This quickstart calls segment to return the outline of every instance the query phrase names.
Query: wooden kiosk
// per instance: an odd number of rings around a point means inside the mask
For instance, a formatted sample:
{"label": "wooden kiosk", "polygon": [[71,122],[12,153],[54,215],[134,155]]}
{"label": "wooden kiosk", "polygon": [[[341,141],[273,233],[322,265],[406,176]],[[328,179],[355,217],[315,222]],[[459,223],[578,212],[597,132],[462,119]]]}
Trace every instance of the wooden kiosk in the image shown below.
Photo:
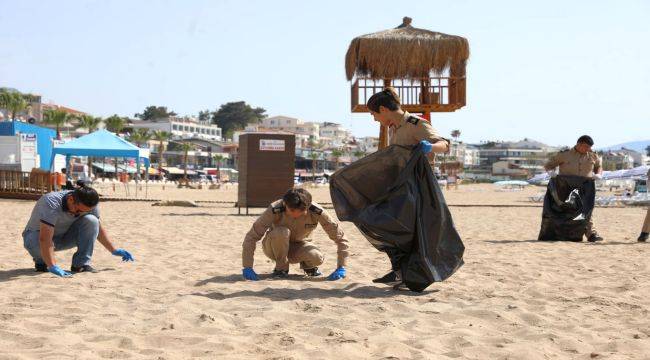
{"label": "wooden kiosk", "polygon": [[[469,44],[466,38],[411,27],[412,18],[404,17],[402,24],[396,28],[360,36],[352,40],[346,55],[346,73],[348,80],[352,82],[351,91],[352,112],[369,112],[366,105],[368,99],[374,94],[390,86],[396,90],[402,100],[402,108],[409,112],[418,113],[430,121],[430,112],[452,112],[466,105],[466,63],[469,57]],[[381,126],[379,138],[379,150],[388,145],[388,129]]]}
{"label": "wooden kiosk", "polygon": [[237,205],[241,214],[241,207],[246,207],[246,215],[249,207],[266,207],[272,202],[281,198],[289,189],[293,187],[295,167],[295,135],[291,134],[263,133],[249,133],[239,136],[239,181]]}

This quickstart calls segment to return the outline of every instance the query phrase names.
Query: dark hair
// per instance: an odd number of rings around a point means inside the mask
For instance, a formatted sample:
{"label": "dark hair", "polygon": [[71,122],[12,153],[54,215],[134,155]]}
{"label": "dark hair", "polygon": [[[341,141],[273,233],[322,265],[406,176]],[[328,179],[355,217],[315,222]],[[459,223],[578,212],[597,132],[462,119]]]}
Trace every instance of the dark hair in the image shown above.
{"label": "dark hair", "polygon": [[72,191],[72,195],[75,202],[80,203],[90,208],[94,207],[98,204],[99,200],[99,196],[95,189],[90,187],[86,186],[86,184],[82,182],[79,186]]}
{"label": "dark hair", "polygon": [[592,146],[594,145],[594,141],[593,140],[590,136],[586,135],[582,135],[584,136],[579,137],[577,141],[577,143],[582,143],[590,145],[588,146]]}
{"label": "dark hair", "polygon": [[400,107],[400,100],[399,96],[393,88],[387,86],[383,91],[376,93],[369,98],[367,102],[367,108],[373,112],[378,112],[381,105],[392,111],[397,111]]}
{"label": "dark hair", "polygon": [[301,188],[293,188],[288,190],[285,194],[282,199],[285,206],[291,209],[305,210],[311,205],[312,201],[312,197],[310,193],[306,190]]}

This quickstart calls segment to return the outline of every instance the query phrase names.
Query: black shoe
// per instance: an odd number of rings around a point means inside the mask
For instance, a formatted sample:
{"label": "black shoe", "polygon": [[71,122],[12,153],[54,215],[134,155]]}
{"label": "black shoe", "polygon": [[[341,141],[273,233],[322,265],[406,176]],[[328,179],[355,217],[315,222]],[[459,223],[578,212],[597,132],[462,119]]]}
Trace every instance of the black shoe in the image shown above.
{"label": "black shoe", "polygon": [[649,238],[649,233],[645,232],[641,232],[641,233],[637,240],[639,242],[646,242]]}
{"label": "black shoe", "polygon": [[322,275],[323,274],[319,271],[318,267],[313,267],[315,268],[308,269],[304,269],[304,273],[305,272],[307,276],[313,277],[317,277]]}
{"label": "black shoe", "polygon": [[48,272],[47,265],[45,264],[39,263],[35,263],[35,271],[38,272]]}
{"label": "black shoe", "polygon": [[97,272],[92,266],[88,265],[84,265],[79,267],[71,266],[71,272],[74,273],[86,272],[95,273]]}
{"label": "black shoe", "polygon": [[373,280],[372,279],[373,283],[380,283],[392,285],[396,285],[402,283],[401,276],[399,271],[394,271],[394,270],[381,277],[382,278],[377,278]]}
{"label": "black shoe", "polygon": [[597,242],[605,240],[600,236],[597,234],[593,234],[588,238],[588,242]]}
{"label": "black shoe", "polygon": [[272,274],[272,277],[275,278],[287,278],[288,276],[288,270],[274,270]]}

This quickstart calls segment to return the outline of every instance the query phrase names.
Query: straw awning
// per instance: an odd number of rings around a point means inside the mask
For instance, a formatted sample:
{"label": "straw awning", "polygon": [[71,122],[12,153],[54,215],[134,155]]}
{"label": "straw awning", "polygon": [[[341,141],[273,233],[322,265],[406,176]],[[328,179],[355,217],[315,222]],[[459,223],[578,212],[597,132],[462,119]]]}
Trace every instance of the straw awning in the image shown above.
{"label": "straw awning", "polygon": [[441,74],[448,68],[452,76],[464,76],[466,63],[469,57],[469,45],[467,39],[457,36],[411,27],[411,18],[405,17],[402,24],[396,28],[360,36],[352,40],[346,55],[346,71],[347,79],[351,81],[355,77],[365,77],[378,80],[383,79],[411,79],[429,77],[431,73]]}

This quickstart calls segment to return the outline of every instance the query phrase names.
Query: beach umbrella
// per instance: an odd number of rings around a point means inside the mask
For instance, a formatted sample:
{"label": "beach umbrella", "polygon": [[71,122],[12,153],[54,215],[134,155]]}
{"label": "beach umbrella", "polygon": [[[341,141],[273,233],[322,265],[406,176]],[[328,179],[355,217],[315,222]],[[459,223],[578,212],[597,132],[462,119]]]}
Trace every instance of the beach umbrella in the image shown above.
{"label": "beach umbrella", "polygon": [[452,76],[464,76],[466,64],[469,56],[469,44],[466,38],[417,28],[411,25],[411,18],[405,17],[402,24],[396,28],[364,35],[354,38],[351,42],[346,55],[346,76],[350,81],[356,76],[379,80],[384,79],[417,79],[429,77],[431,73],[440,74],[448,68]]}

